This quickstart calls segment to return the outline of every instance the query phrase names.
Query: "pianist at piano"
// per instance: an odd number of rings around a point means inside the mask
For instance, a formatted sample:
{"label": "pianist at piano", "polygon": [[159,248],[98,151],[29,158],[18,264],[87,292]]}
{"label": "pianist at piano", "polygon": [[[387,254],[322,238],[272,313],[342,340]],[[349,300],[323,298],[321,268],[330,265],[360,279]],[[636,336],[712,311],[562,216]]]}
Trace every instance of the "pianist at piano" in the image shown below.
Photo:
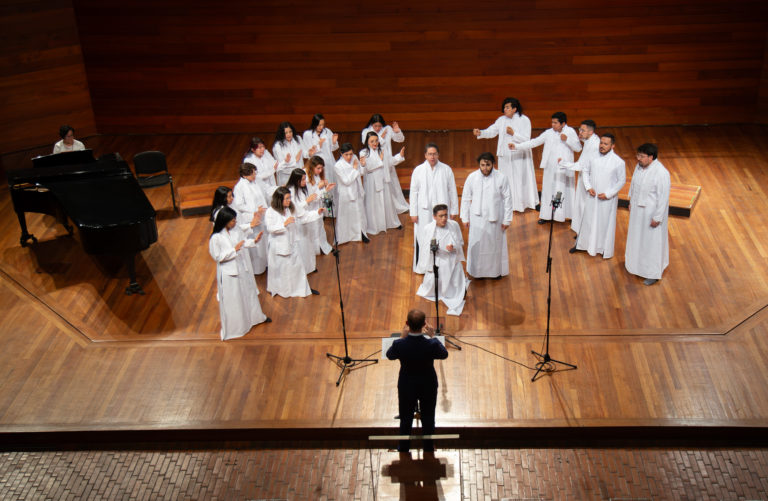
{"label": "pianist at piano", "polygon": [[61,140],[55,143],[53,150],[53,154],[56,154],[64,152],[79,151],[85,150],[84,144],[74,138],[75,129],[68,125],[62,125],[59,130],[59,133]]}

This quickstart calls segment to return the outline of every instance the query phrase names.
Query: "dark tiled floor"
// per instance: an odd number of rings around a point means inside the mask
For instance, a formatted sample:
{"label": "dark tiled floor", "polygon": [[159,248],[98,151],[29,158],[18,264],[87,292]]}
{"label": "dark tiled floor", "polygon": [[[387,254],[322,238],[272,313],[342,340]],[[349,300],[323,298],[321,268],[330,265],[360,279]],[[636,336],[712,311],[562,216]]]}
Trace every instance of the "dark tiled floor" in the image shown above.
{"label": "dark tiled floor", "polygon": [[349,449],[339,450],[218,450],[158,452],[152,451],[99,451],[9,452],[0,454],[0,499],[289,499],[293,500],[454,499],[478,500],[525,499],[664,499],[687,500],[726,499],[768,499],[768,449],[747,450],[654,448],[638,450],[622,449],[454,449],[439,451],[434,458],[406,458],[384,450]]}

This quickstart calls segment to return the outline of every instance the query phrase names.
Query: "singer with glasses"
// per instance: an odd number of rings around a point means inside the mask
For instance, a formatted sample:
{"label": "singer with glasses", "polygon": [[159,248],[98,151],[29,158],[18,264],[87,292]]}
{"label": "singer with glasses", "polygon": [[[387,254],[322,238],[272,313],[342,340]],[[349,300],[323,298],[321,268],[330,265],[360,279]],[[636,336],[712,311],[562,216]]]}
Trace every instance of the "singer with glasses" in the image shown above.
{"label": "singer with glasses", "polygon": [[417,272],[424,274],[423,282],[417,291],[417,295],[435,302],[435,283],[434,264],[438,266],[438,288],[439,298],[447,307],[447,314],[459,316],[463,310],[466,292],[470,282],[465,274],[461,263],[465,260],[463,250],[464,243],[459,224],[448,217],[448,207],[444,204],[438,204],[433,209],[433,220],[422,229],[420,240],[429,243],[420,247],[420,253]]}

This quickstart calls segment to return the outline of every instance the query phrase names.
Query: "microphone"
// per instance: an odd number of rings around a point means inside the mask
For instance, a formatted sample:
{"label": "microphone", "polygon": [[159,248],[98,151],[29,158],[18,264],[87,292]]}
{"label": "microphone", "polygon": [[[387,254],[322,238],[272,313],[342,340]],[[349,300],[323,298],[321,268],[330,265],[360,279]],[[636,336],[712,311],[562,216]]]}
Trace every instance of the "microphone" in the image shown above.
{"label": "microphone", "polygon": [[562,192],[560,191],[559,190],[553,198],[551,203],[553,208],[557,208],[561,206],[562,200]]}
{"label": "microphone", "polygon": [[439,247],[438,248],[437,240],[434,238],[432,238],[430,244],[430,248],[431,252],[437,252]]}

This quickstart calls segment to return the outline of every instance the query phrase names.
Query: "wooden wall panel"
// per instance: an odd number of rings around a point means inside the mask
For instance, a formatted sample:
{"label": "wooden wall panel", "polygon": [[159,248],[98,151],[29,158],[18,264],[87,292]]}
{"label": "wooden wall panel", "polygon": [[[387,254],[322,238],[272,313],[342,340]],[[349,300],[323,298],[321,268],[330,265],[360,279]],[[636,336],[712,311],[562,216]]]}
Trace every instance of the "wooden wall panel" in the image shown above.
{"label": "wooden wall panel", "polygon": [[552,111],[563,110],[579,120],[590,116],[603,125],[716,123],[752,121],[758,99],[764,55],[767,8],[764,1],[689,0],[616,2],[508,1],[467,2],[463,0],[364,3],[347,1],[296,3],[238,0],[221,3],[183,2],[179,0],[120,2],[74,0],[96,119],[101,132],[199,132],[271,130],[282,120],[290,120],[303,131],[313,113],[324,112],[332,128],[343,131],[359,130],[374,111],[401,122],[405,129],[466,129],[486,125],[498,115],[500,101],[509,94],[519,98],[536,126],[545,126]]}
{"label": "wooden wall panel", "polygon": [[82,137],[96,133],[95,123],[71,0],[4,0],[0,6],[0,27],[2,31],[0,47],[0,119],[5,126],[0,141],[0,151],[5,152],[57,142],[59,126],[66,123],[76,128],[76,136]]}

